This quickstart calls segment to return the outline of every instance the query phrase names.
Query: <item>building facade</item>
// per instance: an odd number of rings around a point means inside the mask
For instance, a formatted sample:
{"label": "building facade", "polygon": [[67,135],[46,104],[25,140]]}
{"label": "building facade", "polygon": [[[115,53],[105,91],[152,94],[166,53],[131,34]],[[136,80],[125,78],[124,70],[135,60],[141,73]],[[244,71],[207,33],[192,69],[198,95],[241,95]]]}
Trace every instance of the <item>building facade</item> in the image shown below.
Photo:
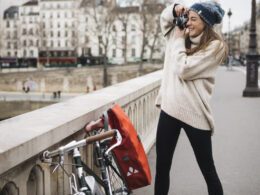
{"label": "building facade", "polygon": [[[91,64],[100,63],[106,58],[110,64],[123,64],[129,62],[134,62],[150,60],[161,60],[163,56],[163,38],[159,34],[158,30],[159,26],[159,17],[164,6],[163,4],[141,5],[137,6],[136,4],[123,7],[118,6],[116,0],[104,1],[62,0],[40,0],[38,1],[30,1],[20,6],[12,7],[7,9],[3,19],[4,35],[1,40],[4,44],[1,54],[2,58],[13,58],[12,62],[20,65],[22,64],[35,66],[40,65],[48,66],[51,65]],[[156,7],[151,14],[143,9],[150,9],[151,6]]]}

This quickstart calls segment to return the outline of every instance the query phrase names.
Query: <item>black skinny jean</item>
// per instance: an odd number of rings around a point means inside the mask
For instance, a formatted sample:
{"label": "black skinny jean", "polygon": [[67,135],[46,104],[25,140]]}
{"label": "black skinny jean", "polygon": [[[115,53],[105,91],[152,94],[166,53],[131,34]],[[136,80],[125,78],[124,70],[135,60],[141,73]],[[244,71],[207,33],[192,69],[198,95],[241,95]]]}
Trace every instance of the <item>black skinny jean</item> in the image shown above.
{"label": "black skinny jean", "polygon": [[212,152],[211,132],[194,128],[188,125],[181,121],[176,119],[161,111],[158,125],[156,143],[156,151],[157,155],[156,164],[155,193],[155,195],[167,195],[169,190],[170,176],[170,172],[174,151],[177,143],[181,128],[183,128],[185,131],[191,144],[201,171],[206,181],[209,195],[223,195],[223,189],[215,168]]}

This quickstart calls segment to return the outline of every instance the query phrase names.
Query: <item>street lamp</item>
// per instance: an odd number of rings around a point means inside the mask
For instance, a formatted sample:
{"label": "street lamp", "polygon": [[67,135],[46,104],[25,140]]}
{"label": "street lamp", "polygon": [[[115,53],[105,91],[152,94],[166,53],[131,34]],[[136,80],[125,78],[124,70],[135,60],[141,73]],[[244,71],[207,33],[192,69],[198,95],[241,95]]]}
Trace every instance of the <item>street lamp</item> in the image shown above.
{"label": "street lamp", "polygon": [[230,25],[230,19],[232,15],[231,9],[230,8],[227,14],[229,19],[228,28],[228,42],[229,52],[229,56],[231,56],[231,40]]}
{"label": "street lamp", "polygon": [[251,22],[250,29],[250,33],[249,48],[248,52],[246,56],[247,62],[247,66],[246,83],[246,87],[243,92],[243,96],[246,97],[260,97],[260,91],[258,85],[258,55],[257,48],[256,29],[256,1],[254,0],[252,0]]}

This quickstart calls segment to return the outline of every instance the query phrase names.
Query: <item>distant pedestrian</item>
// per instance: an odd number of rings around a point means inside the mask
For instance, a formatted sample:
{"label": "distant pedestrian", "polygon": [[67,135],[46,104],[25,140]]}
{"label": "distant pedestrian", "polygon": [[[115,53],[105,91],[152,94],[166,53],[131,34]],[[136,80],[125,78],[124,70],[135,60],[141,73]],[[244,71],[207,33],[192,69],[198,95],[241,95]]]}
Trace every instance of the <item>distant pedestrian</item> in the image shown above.
{"label": "distant pedestrian", "polygon": [[229,55],[228,58],[227,70],[232,70],[233,69],[232,66],[233,60],[233,56],[231,55]]}
{"label": "distant pedestrian", "polygon": [[57,97],[60,98],[61,98],[61,91],[59,91],[61,90],[57,91]]}
{"label": "distant pedestrian", "polygon": [[[161,22],[162,32],[167,39],[163,74],[161,86],[156,102],[157,107],[161,108],[160,118],[158,124],[156,142],[156,151],[157,157],[156,162],[155,195],[167,195],[169,190],[170,172],[173,156],[180,132],[182,127],[184,129],[192,146],[198,163],[207,184],[209,195],[223,195],[223,189],[214,165],[212,150],[211,135],[213,134],[214,124],[210,106],[209,104],[211,97],[215,80],[215,76],[218,66],[226,59],[227,51],[227,46],[221,37],[213,30],[213,25],[221,22],[224,14],[223,10],[218,3],[211,2],[194,3],[189,9],[182,5],[174,3],[163,10],[161,17]],[[188,19],[185,25],[185,19],[178,22],[181,23],[184,21],[183,30],[180,25],[172,22],[183,14],[187,14]]]}

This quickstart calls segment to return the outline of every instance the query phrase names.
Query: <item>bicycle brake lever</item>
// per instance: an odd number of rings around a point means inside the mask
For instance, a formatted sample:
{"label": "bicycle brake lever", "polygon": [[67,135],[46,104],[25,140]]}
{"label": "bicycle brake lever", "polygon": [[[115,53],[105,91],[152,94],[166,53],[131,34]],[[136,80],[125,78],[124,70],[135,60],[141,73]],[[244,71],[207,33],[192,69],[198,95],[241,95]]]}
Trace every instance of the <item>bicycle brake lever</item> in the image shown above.
{"label": "bicycle brake lever", "polygon": [[115,134],[116,140],[117,142],[111,146],[111,147],[106,150],[105,155],[109,155],[107,154],[116,147],[120,145],[122,142],[122,137],[119,131],[117,129],[116,132],[116,136]]}

